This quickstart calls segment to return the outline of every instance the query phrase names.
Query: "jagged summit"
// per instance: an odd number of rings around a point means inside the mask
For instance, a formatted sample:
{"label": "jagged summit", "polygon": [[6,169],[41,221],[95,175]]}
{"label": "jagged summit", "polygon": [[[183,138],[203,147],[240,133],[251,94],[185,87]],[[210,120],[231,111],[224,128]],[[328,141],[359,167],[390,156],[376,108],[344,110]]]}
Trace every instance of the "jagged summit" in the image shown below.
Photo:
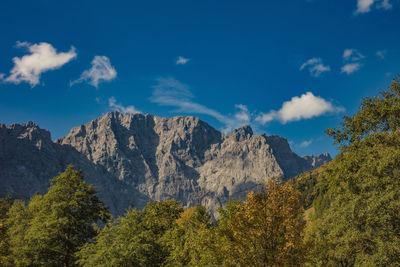
{"label": "jagged summit", "polygon": [[237,142],[242,141],[251,138],[253,135],[253,131],[250,125],[245,125],[237,129],[233,130],[229,136],[230,138],[234,138]]}
{"label": "jagged summit", "polygon": [[72,128],[68,134],[52,143],[50,133],[31,122],[24,124],[0,125],[0,196],[10,194],[27,199],[36,191],[44,192],[48,185],[48,180],[63,170],[68,163],[72,163],[83,170],[88,182],[93,183],[100,192],[102,198],[115,214],[121,214],[130,205],[141,209],[148,200],[176,199],[186,206],[202,204],[212,212],[232,198],[242,199],[249,190],[264,184],[268,179],[275,178],[287,179],[310,169],[327,160],[328,156],[308,157],[301,158],[291,151],[287,139],[277,136],[254,135],[251,127],[247,125],[235,130],[228,137],[198,118],[190,116],[180,116],[169,118],[139,114],[123,114],[114,110],[81,126]]}

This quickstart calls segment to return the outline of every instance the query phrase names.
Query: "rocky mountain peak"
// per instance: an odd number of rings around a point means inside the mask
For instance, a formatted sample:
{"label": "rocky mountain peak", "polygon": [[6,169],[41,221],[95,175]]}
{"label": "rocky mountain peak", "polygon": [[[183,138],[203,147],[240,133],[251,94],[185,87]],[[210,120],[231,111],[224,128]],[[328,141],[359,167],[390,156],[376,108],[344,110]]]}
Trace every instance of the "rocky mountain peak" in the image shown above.
{"label": "rocky mountain peak", "polygon": [[51,135],[49,131],[42,129],[35,123],[31,121],[23,124],[18,124],[16,123],[6,126],[3,124],[0,128],[3,132],[2,136],[12,136],[16,138],[21,142],[28,142],[33,143],[40,147],[43,145],[48,145],[52,143],[51,139]]}
{"label": "rocky mountain peak", "polygon": [[141,208],[150,200],[156,201],[170,199],[178,200],[185,206],[189,206],[202,204],[215,214],[217,208],[231,199],[242,199],[249,191],[263,186],[268,179],[275,178],[287,179],[306,171],[327,160],[329,155],[321,155],[317,157],[302,158],[292,152],[286,139],[278,136],[254,135],[251,127],[247,125],[235,130],[228,137],[198,118],[190,116],[178,116],[170,118],[139,114],[123,114],[114,110],[81,126],[72,128],[68,135],[52,143],[48,131],[39,128],[35,123],[15,124],[5,127],[0,125],[0,196],[9,193],[27,199],[36,191],[43,192],[48,185],[48,180],[63,170],[68,163],[72,163],[83,170],[88,182],[96,186],[102,198],[115,214],[121,214],[129,206]]}
{"label": "rocky mountain peak", "polygon": [[232,138],[238,142],[249,139],[253,136],[253,131],[250,125],[245,125],[237,129],[233,130],[229,136],[229,138]]}

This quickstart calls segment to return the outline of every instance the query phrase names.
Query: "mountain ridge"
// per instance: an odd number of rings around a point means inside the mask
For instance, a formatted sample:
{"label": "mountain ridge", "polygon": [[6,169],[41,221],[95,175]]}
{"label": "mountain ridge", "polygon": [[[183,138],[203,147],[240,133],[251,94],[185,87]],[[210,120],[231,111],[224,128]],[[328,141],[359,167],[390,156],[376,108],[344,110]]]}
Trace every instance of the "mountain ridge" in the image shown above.
{"label": "mountain ridge", "polygon": [[181,202],[184,206],[203,205],[213,213],[230,199],[243,199],[250,189],[264,184],[268,179],[277,178],[284,180],[316,167],[330,160],[330,155],[299,157],[292,151],[286,139],[278,136],[254,135],[249,124],[234,130],[228,135],[223,134],[198,118],[191,116],[180,116],[168,118],[139,114],[124,114],[114,111],[73,129],[65,136],[53,142],[50,137],[50,132],[41,128],[33,122],[22,124],[0,125],[0,183],[1,187],[0,196],[10,194],[25,199],[29,198],[35,190],[43,193],[48,185],[48,180],[63,170],[67,164],[71,163],[82,169],[87,181],[95,186],[100,192],[100,196],[115,214],[121,215],[128,206],[141,208],[149,201],[175,199]]}

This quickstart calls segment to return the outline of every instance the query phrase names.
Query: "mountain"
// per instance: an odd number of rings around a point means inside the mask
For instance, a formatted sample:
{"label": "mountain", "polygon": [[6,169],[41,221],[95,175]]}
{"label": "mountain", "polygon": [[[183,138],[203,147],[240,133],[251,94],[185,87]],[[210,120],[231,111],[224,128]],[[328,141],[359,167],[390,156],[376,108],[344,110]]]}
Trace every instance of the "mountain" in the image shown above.
{"label": "mountain", "polygon": [[285,180],[332,160],[329,155],[300,157],[292,152],[286,139],[278,136],[254,135],[250,126],[244,126],[227,135],[218,131],[196,117],[186,116],[167,118],[138,114],[123,114],[113,111],[84,125],[73,128],[68,135],[54,142],[50,139],[50,133],[32,122],[24,124],[0,125],[0,196],[10,194],[17,198],[28,199],[37,191],[43,194],[47,190],[49,179],[55,176],[71,163],[82,170],[88,183],[94,184],[102,199],[110,208],[113,213],[119,215],[129,206],[141,208],[149,201],[155,200],[176,199],[186,206],[203,205],[213,213],[230,199],[241,199],[252,189],[263,185],[267,179],[276,178]]}

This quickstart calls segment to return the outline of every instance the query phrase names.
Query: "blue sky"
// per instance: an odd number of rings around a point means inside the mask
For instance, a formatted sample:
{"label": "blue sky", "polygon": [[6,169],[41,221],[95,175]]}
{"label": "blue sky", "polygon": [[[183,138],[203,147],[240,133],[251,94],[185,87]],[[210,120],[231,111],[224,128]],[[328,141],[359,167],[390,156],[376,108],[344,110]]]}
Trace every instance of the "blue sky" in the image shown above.
{"label": "blue sky", "polygon": [[400,54],[400,0],[344,0],[216,1],[93,1],[15,1],[3,0],[0,4],[0,23],[2,27],[0,47],[0,122],[5,124],[35,121],[42,127],[51,131],[53,139],[66,135],[72,127],[80,125],[115,109],[125,112],[140,112],[159,116],[196,115],[216,128],[227,132],[243,124],[250,124],[257,133],[277,134],[286,137],[290,142],[293,150],[301,155],[321,153],[327,151],[336,154],[332,141],[324,133],[326,128],[338,126],[343,115],[351,115],[357,110],[362,97],[371,96],[388,87],[399,70]]}

